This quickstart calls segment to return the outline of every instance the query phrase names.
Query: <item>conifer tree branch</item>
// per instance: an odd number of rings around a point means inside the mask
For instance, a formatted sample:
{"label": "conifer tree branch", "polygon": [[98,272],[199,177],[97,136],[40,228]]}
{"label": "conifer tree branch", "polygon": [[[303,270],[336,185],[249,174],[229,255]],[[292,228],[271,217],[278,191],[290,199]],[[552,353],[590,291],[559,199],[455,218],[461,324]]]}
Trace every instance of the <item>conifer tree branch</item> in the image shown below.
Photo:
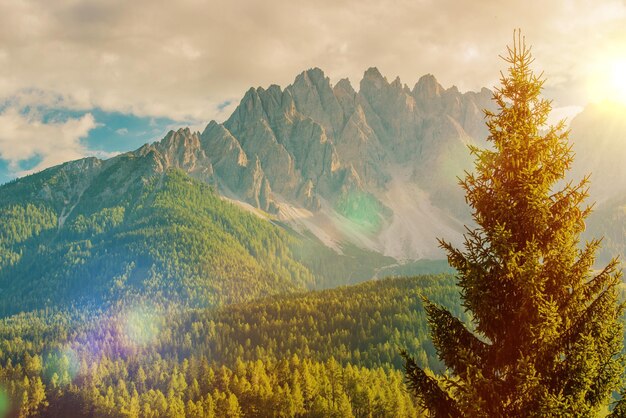
{"label": "conifer tree branch", "polygon": [[459,376],[464,377],[466,372],[469,367],[476,367],[482,370],[482,366],[486,366],[486,357],[488,345],[479,339],[467,329],[465,325],[444,308],[435,304],[424,298],[422,298],[428,316],[428,320],[431,327],[433,342],[441,359]]}
{"label": "conifer tree branch", "polygon": [[407,385],[417,398],[423,408],[428,410],[430,415],[434,418],[461,418],[463,415],[456,405],[456,401],[441,387],[437,380],[429,376],[418,366],[410,355],[402,349],[401,354],[405,362]]}

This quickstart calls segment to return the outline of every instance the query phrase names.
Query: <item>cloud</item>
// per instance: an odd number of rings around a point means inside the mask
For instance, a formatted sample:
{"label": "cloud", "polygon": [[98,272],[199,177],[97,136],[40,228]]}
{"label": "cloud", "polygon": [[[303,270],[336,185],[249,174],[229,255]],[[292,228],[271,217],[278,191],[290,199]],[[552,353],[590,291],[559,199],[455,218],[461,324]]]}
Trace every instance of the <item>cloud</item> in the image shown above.
{"label": "cloud", "polygon": [[356,88],[364,69],[376,65],[389,79],[399,75],[404,82],[412,85],[422,74],[433,73],[445,87],[454,84],[465,90],[498,84],[498,69],[505,67],[498,57],[510,41],[513,28],[521,27],[535,49],[538,68],[545,70],[548,77],[547,91],[561,106],[585,104],[586,96],[584,84],[590,70],[587,63],[594,60],[604,47],[626,44],[626,6],[622,0],[530,0],[526,2],[429,0],[399,0],[383,2],[375,0],[264,1],[220,0],[183,0],[174,2],[162,0],[92,0],[24,1],[0,0],[0,100],[27,89],[46,92],[74,108],[93,109],[200,122],[228,117],[222,103],[236,104],[249,86],[287,85],[303,69],[319,66],[334,80],[349,76]]}
{"label": "cloud", "polygon": [[[81,139],[87,137],[90,131],[97,126],[94,117],[89,113],[77,118],[68,118],[64,120],[57,120],[45,121],[39,112],[13,106],[9,106],[0,112],[0,158],[8,161],[11,172],[20,176],[70,160],[75,160],[91,154],[81,143]],[[33,159],[37,159],[37,164],[30,170],[22,170],[21,163]]]}

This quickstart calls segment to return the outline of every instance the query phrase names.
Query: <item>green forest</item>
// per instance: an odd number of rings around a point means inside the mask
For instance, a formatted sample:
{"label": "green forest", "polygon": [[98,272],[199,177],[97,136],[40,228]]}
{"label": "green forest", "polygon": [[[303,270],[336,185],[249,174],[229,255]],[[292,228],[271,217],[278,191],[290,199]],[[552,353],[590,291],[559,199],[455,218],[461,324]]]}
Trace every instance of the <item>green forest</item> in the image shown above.
{"label": "green forest", "polygon": [[421,417],[420,411],[405,388],[399,347],[408,347],[425,367],[441,371],[441,365],[430,342],[420,295],[436,300],[463,317],[452,276],[425,276],[381,280],[336,289],[277,296],[215,308],[189,309],[180,306],[137,303],[133,305],[120,304],[107,313],[95,314],[90,310],[72,313],[40,311],[12,316],[0,321],[0,379],[5,408],[12,408],[12,416],[53,417],[83,416],[90,417],[266,417],[270,416],[337,417]]}

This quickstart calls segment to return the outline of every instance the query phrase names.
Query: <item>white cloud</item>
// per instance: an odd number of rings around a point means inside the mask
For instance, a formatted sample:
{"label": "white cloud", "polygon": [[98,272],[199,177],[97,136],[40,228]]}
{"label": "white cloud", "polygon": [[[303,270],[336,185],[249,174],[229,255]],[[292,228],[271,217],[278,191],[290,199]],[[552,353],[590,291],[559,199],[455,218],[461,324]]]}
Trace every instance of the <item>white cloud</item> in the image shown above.
{"label": "white cloud", "polygon": [[120,128],[114,131],[118,135],[123,136],[128,134],[128,129],[126,128]]}
{"label": "white cloud", "polygon": [[547,91],[559,106],[584,104],[588,62],[596,58],[598,45],[626,45],[626,6],[622,0],[531,0],[524,2],[485,0],[466,2],[458,0],[401,0],[382,2],[375,0],[264,1],[222,0],[183,0],[174,2],[162,0],[67,0],[49,1],[27,0],[0,0],[0,100],[25,89],[52,92],[74,107],[86,109],[99,107],[105,110],[202,122],[227,116],[220,104],[229,99],[239,99],[249,86],[286,85],[302,70],[318,65],[334,80],[349,76],[357,88],[362,72],[370,66],[377,66],[389,79],[399,75],[405,83],[412,84],[424,73],[434,73],[444,86],[457,85],[464,90],[497,84],[498,70],[504,66],[498,58],[511,38],[513,28],[521,27],[535,49],[538,68],[545,70],[548,78]]}
{"label": "white cloud", "polygon": [[[89,113],[77,118],[72,118],[62,121],[52,121],[44,122],[40,114],[35,111],[26,111],[18,107],[12,106],[5,108],[0,114],[0,158],[8,161],[10,170],[15,174],[20,176],[71,160],[79,159],[91,153],[81,144],[80,140],[88,135],[89,131],[97,126],[93,116]],[[21,170],[20,163],[24,161],[35,157],[39,158],[37,165],[27,172]]]}

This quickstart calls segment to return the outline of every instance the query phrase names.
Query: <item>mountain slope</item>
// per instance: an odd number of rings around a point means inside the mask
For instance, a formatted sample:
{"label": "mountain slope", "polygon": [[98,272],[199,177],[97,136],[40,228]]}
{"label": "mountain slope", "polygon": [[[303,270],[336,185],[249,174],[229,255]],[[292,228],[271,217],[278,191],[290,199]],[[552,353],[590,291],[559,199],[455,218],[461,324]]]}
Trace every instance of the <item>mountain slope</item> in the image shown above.
{"label": "mountain slope", "polygon": [[[290,247],[292,238],[284,231],[224,201],[206,185],[190,178],[181,171],[171,170],[128,182],[125,189],[107,199],[113,177],[119,176],[120,172],[100,163],[97,176],[93,168],[82,173],[83,164],[72,163],[3,187],[0,202],[0,230],[1,242],[0,287],[2,291],[0,310],[3,314],[48,306],[65,306],[107,302],[147,295],[172,301],[179,300],[190,306],[208,306],[315,286],[315,278],[308,269],[292,258]],[[30,192],[31,197],[19,196]]]}

